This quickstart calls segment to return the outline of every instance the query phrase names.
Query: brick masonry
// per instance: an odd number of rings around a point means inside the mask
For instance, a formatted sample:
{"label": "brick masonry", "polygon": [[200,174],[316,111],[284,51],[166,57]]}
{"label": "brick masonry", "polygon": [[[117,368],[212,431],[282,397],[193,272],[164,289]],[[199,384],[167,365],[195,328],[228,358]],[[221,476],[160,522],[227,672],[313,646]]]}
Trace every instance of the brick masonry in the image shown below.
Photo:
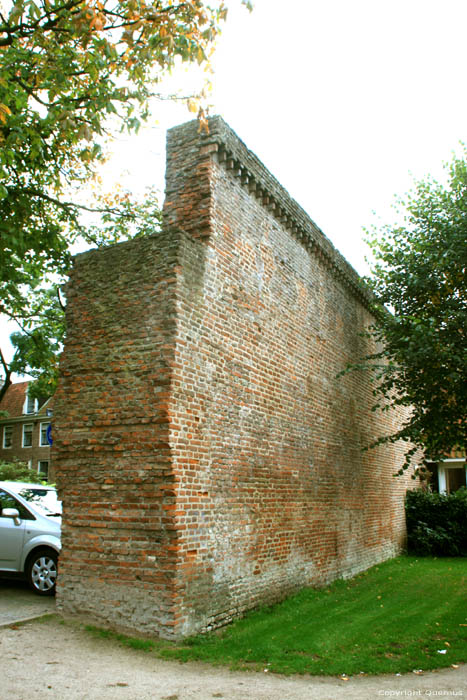
{"label": "brick masonry", "polygon": [[[44,478],[48,476],[53,480],[53,472],[50,468],[50,447],[43,434],[50,422],[53,411],[53,397],[36,403],[32,412],[26,413],[26,400],[29,381],[10,384],[0,404],[0,461],[10,462],[18,460],[24,463]],[[30,426],[32,430],[30,445],[25,447],[24,432],[24,426]],[[7,437],[11,438],[11,442]]]}
{"label": "brick masonry", "polygon": [[68,336],[62,359],[62,374],[55,405],[53,458],[64,512],[58,605],[66,614],[84,614],[112,627],[175,638],[220,626],[252,607],[279,599],[305,585],[321,585],[341,576],[347,577],[399,552],[405,537],[403,498],[408,482],[391,476],[402,463],[402,448],[387,446],[362,453],[362,448],[376,436],[393,430],[397,415],[371,413],[371,386],[361,373],[336,377],[346,364],[369,351],[361,332],[371,321],[369,299],[357,275],[307,215],[219,117],[210,119],[210,134],[198,133],[196,121],[174,128],[168,135],[164,226],[161,234],[77,256],[68,288]]}

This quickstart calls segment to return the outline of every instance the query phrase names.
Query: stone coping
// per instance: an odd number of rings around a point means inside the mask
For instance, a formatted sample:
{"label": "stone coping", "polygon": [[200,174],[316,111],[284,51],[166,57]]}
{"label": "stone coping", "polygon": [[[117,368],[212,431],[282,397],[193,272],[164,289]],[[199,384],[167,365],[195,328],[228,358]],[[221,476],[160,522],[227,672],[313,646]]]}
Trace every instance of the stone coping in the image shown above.
{"label": "stone coping", "polygon": [[277,220],[286,229],[327,266],[333,275],[342,281],[360,300],[366,307],[370,307],[373,299],[371,292],[358,274],[298,203],[291,197],[285,189],[263,164],[254,153],[249,150],[236,134],[220,116],[209,117],[209,133],[200,130],[198,121],[194,120],[168,130],[176,139],[191,140],[198,137],[200,152],[210,157],[214,155],[221,164],[248,189]]}

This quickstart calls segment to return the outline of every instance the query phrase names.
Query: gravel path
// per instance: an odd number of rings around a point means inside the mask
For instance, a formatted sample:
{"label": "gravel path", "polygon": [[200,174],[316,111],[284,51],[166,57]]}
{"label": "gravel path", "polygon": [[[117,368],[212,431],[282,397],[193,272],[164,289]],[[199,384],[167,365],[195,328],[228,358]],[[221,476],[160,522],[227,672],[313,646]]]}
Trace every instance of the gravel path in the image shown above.
{"label": "gravel path", "polygon": [[217,697],[232,700],[369,700],[380,698],[432,697],[467,698],[467,664],[455,669],[399,676],[355,677],[347,681],[326,677],[284,677],[254,672],[232,672],[224,668],[213,668],[204,664],[190,663],[185,664],[160,660],[150,653],[125,648],[113,641],[94,638],[76,625],[64,622],[57,616],[48,619],[7,626],[0,629],[0,698],[12,698],[19,700],[50,698],[57,700],[210,700]]}
{"label": "gravel path", "polygon": [[160,660],[151,654],[124,648],[114,641],[96,639],[74,624],[63,622],[59,616],[25,622],[37,616],[55,612],[54,598],[41,598],[31,593],[25,583],[0,581],[0,699],[24,700],[50,698],[57,700],[210,700],[217,697],[227,700],[350,700],[372,700],[380,698],[467,698],[467,665],[419,675],[407,674],[402,676],[354,677],[346,681],[330,677],[286,677],[254,672],[232,672],[224,668],[192,663],[185,664]]}

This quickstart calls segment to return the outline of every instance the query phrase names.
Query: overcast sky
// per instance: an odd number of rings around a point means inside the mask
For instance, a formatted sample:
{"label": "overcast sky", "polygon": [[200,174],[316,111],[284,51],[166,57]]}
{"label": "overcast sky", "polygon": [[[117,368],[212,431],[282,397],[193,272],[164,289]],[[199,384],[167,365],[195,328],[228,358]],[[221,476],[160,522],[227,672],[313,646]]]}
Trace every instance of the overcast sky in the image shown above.
{"label": "overcast sky", "polygon": [[[231,0],[229,16],[214,59],[213,112],[222,116],[361,274],[365,272],[364,258],[368,251],[363,241],[363,228],[379,221],[391,221],[394,196],[406,193],[415,178],[430,174],[442,178],[442,166],[467,138],[466,46],[467,6],[466,0],[325,0],[256,0],[253,14]],[[188,119],[183,107],[166,106],[157,110],[161,126],[120,152],[140,182],[163,182],[164,160],[163,145],[166,128]]]}
{"label": "overcast sky", "polygon": [[[360,273],[366,273],[363,228],[379,221],[390,222],[395,194],[402,195],[411,187],[412,177],[442,176],[442,162],[450,159],[453,152],[460,152],[459,142],[467,140],[466,48],[467,4],[464,0],[301,0],[256,0],[253,14],[240,6],[240,0],[229,0],[230,13],[214,59],[212,112],[221,115]],[[130,173],[126,183],[133,187],[155,184],[163,190],[165,129],[191,119],[185,107],[162,103],[142,135],[115,144],[116,156],[107,173],[109,178],[123,167]],[[173,79],[174,86],[188,79],[178,73]]]}

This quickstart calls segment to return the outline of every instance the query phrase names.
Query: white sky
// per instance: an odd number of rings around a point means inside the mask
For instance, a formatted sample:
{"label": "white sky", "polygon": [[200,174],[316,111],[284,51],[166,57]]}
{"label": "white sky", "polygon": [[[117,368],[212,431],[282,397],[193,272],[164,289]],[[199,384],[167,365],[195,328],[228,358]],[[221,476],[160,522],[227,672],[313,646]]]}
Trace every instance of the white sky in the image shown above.
{"label": "white sky", "polygon": [[[361,274],[366,272],[364,257],[369,253],[363,241],[363,229],[378,221],[390,222],[394,195],[402,195],[411,187],[412,177],[442,176],[442,165],[467,137],[466,43],[467,35],[467,2],[459,0],[257,0],[251,14],[236,0],[230,0],[230,13],[215,55],[211,114],[220,114]],[[130,173],[124,184],[134,187],[156,184],[162,189],[165,165],[164,145],[166,129],[192,118],[184,106],[161,103],[150,125],[139,135],[119,144],[117,157],[106,172],[109,179],[122,165]],[[174,85],[183,80],[176,74]]]}
{"label": "white sky", "polygon": [[[467,140],[466,46],[467,40],[467,3],[463,0],[325,0],[257,0],[251,14],[237,2],[230,0],[230,12],[213,62],[215,70],[212,113],[220,114],[361,274],[367,271],[363,258],[369,253],[363,241],[363,228],[379,221],[390,222],[395,195],[407,193],[415,178],[430,174],[442,178],[442,163],[451,159],[452,152],[460,151],[459,142]],[[165,129],[189,118],[184,108],[166,105],[158,111],[161,127],[128,146],[126,167],[147,183],[163,182]]]}

